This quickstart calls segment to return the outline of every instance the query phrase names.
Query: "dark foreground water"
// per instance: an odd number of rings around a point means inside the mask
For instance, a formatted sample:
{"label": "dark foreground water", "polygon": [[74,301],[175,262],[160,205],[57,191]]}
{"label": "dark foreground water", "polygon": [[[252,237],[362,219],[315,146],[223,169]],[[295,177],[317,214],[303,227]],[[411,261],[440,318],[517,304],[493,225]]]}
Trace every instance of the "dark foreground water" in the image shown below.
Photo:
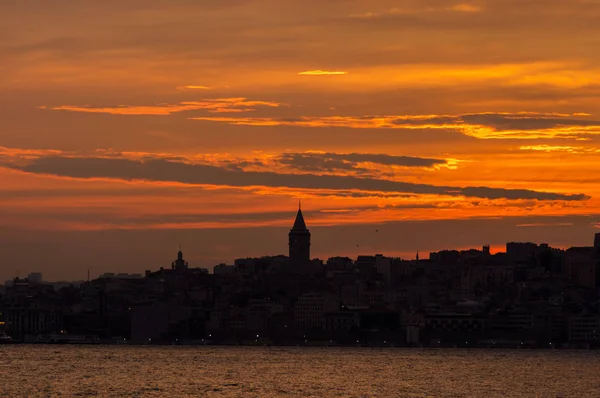
{"label": "dark foreground water", "polygon": [[600,353],[593,351],[464,350],[452,349],[443,350],[330,348],[150,347],[23,346],[0,346],[0,397],[73,397],[88,396],[113,397],[437,397],[600,397]]}

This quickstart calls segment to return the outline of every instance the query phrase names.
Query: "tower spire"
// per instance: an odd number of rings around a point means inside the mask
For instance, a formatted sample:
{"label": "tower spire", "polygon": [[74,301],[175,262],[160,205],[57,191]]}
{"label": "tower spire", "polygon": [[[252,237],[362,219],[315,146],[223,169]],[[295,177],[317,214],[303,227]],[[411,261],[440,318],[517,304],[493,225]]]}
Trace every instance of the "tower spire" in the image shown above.
{"label": "tower spire", "polygon": [[310,262],[310,241],[311,235],[306,225],[301,208],[301,201],[299,200],[298,205],[298,209],[293,226],[289,233],[289,258],[291,263],[294,268],[307,266]]}
{"label": "tower spire", "polygon": [[177,254],[177,260],[172,263],[172,269],[175,270],[183,270],[188,268],[187,262],[183,259],[183,256],[181,244],[179,244],[179,250]]}
{"label": "tower spire", "polygon": [[301,208],[299,208],[296,217],[295,221],[293,225],[292,229],[296,231],[308,231],[305,222],[302,212]]}

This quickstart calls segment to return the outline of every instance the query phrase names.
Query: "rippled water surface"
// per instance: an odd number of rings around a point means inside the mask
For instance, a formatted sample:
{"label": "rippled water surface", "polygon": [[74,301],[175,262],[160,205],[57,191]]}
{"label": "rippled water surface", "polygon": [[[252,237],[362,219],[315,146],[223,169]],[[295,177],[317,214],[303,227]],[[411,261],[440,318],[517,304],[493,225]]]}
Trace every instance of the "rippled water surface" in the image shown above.
{"label": "rippled water surface", "polygon": [[349,348],[345,349],[201,347],[139,347],[23,346],[0,346],[0,397],[66,397],[89,396],[112,397],[270,397],[283,396],[306,397],[600,397],[600,353],[591,351],[520,351],[375,349]]}

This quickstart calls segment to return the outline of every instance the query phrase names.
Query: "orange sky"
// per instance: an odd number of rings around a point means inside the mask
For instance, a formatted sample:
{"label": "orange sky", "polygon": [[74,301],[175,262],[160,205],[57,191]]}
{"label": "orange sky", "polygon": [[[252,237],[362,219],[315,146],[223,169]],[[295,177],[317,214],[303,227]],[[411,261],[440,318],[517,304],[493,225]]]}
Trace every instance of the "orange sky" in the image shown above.
{"label": "orange sky", "polygon": [[597,229],[600,210],[600,0],[484,0],[452,3],[445,0],[364,0],[284,2],[277,0],[166,1],[23,0],[2,5],[0,34],[0,279],[41,270],[51,279],[84,277],[89,266],[116,272],[140,272],[169,264],[180,242],[190,264],[207,267],[239,257],[286,253],[286,237],[298,200],[302,199],[316,257],[381,253],[413,257],[415,253],[454,247],[502,246],[508,240],[544,241],[559,246],[590,244]]}

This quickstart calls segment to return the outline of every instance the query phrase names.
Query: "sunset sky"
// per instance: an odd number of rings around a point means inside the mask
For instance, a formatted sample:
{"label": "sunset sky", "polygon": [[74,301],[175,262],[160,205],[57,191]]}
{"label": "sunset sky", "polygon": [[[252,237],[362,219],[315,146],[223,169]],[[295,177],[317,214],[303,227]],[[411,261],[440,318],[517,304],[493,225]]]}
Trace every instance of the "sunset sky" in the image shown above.
{"label": "sunset sky", "polygon": [[600,0],[485,0],[464,2],[444,0],[18,0],[0,0],[0,281],[39,270],[49,279],[84,279],[90,266],[93,276],[105,272],[137,272],[171,265],[180,243],[191,266],[211,267],[238,257],[287,254],[287,235],[300,199],[311,232],[313,257],[378,253],[413,258],[416,252],[491,245],[498,251],[508,241],[544,242],[560,247],[591,244],[600,219]]}

